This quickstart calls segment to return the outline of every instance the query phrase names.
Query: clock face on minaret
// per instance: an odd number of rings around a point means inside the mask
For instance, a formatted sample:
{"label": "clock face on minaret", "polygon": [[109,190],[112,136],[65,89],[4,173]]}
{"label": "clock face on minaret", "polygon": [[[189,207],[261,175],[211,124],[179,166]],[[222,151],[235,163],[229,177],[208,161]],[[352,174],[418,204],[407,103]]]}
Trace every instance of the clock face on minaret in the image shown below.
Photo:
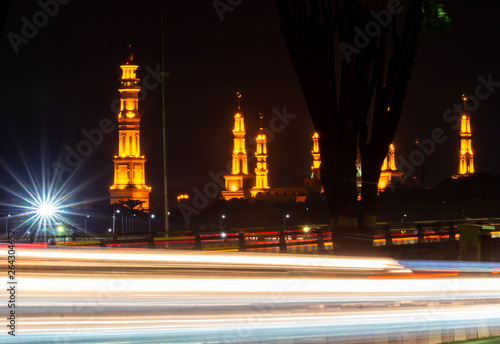
{"label": "clock face on minaret", "polygon": [[117,116],[119,128],[118,143],[118,155],[114,156],[114,183],[110,188],[110,200],[111,204],[117,203],[121,201],[135,200],[142,201],[142,209],[149,209],[149,194],[152,188],[145,184],[145,156],[141,155],[140,146],[140,121],[141,117],[138,107],[138,94],[140,90],[139,81],[141,80],[136,77],[136,72],[139,66],[132,63],[133,55],[131,55],[126,63],[119,67],[123,70],[119,89],[120,95],[120,111]]}

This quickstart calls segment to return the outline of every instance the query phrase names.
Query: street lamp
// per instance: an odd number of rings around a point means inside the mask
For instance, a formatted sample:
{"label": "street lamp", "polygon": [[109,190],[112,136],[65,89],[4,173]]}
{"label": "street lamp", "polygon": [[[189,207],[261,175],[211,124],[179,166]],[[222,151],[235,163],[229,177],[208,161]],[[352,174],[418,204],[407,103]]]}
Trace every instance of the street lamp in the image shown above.
{"label": "street lamp", "polygon": [[286,214],[284,218],[284,227],[286,227],[286,220],[291,217],[290,216],[289,214]]}
{"label": "street lamp", "polygon": [[220,230],[224,229],[223,228],[223,219],[225,219],[225,215],[223,215],[225,214],[221,215],[220,222]]}
{"label": "street lamp", "polygon": [[[122,229],[121,233],[123,234],[124,226],[123,219],[124,221],[123,217],[123,213],[122,212],[121,220]],[[116,213],[119,214],[121,213],[120,209],[116,210]]]}
{"label": "street lamp", "polygon": [[151,220],[155,218],[155,215],[153,214],[151,214],[149,221],[149,231],[151,234]]}
{"label": "street lamp", "polygon": [[49,220],[57,213],[57,209],[55,205],[48,201],[43,202],[37,205],[37,214],[41,217],[43,226],[44,234],[44,242],[47,242],[47,220]]}
{"label": "street lamp", "polygon": [[86,234],[87,228],[87,218],[89,218],[89,215],[86,215],[85,219],[84,217],[84,234]]}
{"label": "street lamp", "polygon": [[9,214],[8,214],[6,218],[6,236],[8,239],[8,218],[12,216]]}
{"label": "street lamp", "polygon": [[113,211],[113,215],[112,220],[113,220],[112,233],[115,234],[116,232],[116,216],[117,212],[119,215],[120,211],[119,209],[115,211]]}

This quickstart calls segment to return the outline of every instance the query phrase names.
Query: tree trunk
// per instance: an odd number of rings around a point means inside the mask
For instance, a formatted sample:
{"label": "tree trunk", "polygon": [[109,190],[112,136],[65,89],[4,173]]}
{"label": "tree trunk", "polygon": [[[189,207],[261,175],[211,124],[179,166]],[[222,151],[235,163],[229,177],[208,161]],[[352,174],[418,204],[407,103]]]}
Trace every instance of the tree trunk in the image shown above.
{"label": "tree trunk", "polygon": [[[387,10],[390,1],[333,0],[276,0],[281,19],[282,31],[312,119],[319,136],[319,143],[322,160],[320,170],[322,183],[327,199],[332,218],[334,249],[337,254],[368,254],[373,244],[373,233],[376,219],[375,206],[381,167],[396,131],[413,66],[424,16],[423,12],[427,7],[429,0],[412,0],[400,4],[406,11],[392,16],[390,24],[381,28],[380,34],[373,38],[361,49],[356,42],[359,33],[369,22],[373,22],[373,12]],[[362,187],[361,204],[357,200],[356,171],[355,164],[358,148],[361,152],[362,174]],[[340,43],[349,45],[356,51],[347,58],[344,50],[340,48]],[[401,22],[395,16],[406,17]]]}

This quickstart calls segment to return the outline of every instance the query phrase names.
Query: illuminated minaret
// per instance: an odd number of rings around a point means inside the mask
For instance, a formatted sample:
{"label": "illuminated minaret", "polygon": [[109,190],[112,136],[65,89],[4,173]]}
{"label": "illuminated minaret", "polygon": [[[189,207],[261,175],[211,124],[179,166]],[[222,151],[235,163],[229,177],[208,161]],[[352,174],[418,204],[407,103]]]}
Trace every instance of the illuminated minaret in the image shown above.
{"label": "illuminated minaret", "polygon": [[111,204],[129,200],[143,201],[142,206],[143,209],[149,209],[149,194],[152,188],[145,185],[145,158],[140,152],[140,124],[141,116],[138,110],[138,94],[140,87],[138,84],[140,80],[136,76],[136,72],[138,65],[132,64],[133,60],[133,56],[130,45],[130,54],[126,63],[120,67],[122,71],[119,90],[121,94],[120,101],[120,111],[118,115],[119,132],[118,155],[114,156],[114,183],[110,188]]}
{"label": "illuminated minaret", "polygon": [[319,196],[323,192],[322,187],[320,176],[320,171],[321,159],[319,147],[319,135],[316,131],[312,137],[313,144],[311,154],[312,154],[313,162],[311,168],[311,174],[310,178],[304,179],[305,187],[309,198],[313,195]]}
{"label": "illuminated minaret", "polygon": [[248,175],[247,156],[245,144],[245,134],[246,134],[243,115],[241,113],[241,94],[237,91],[238,105],[238,110],[234,117],[235,121],[233,132],[234,138],[234,146],[232,158],[232,174],[234,175],[242,173]]}
{"label": "illuminated minaret", "polygon": [[238,105],[238,109],[234,116],[234,127],[233,131],[234,139],[234,143],[232,157],[232,167],[231,174],[224,176],[225,180],[225,191],[222,191],[222,196],[227,200],[234,198],[241,198],[246,197],[244,189],[247,185],[244,185],[244,181],[253,178],[248,173],[247,155],[245,143],[245,134],[246,134],[244,122],[244,117],[241,112],[241,96],[240,92],[237,92]]}
{"label": "illuminated minaret", "polygon": [[313,144],[313,149],[311,153],[313,157],[313,164],[311,167],[312,172],[311,177],[311,179],[320,179],[320,171],[321,159],[319,149],[319,145],[318,138],[319,140],[319,135],[316,131],[312,136]]}
{"label": "illuminated minaret", "polygon": [[257,160],[255,171],[256,177],[255,182],[255,186],[252,188],[251,193],[252,197],[255,197],[259,192],[263,192],[267,191],[270,187],[268,185],[268,178],[267,157],[267,137],[263,129],[263,123],[262,125],[263,116],[261,112],[259,115],[260,123],[260,127],[259,132],[256,138],[256,144],[257,144],[255,156]]}
{"label": "illuminated minaret", "polygon": [[395,146],[391,143],[389,147],[389,150],[387,155],[383,162],[383,164],[381,168],[381,172],[379,180],[378,187],[379,191],[385,190],[384,189],[396,180],[400,180],[402,176],[402,172],[398,172],[396,167],[395,160]]}
{"label": "illuminated minaret", "polygon": [[396,171],[395,158],[395,149],[393,144],[390,144],[389,149],[389,151],[383,163],[381,170],[384,171]]}
{"label": "illuminated minaret", "polygon": [[467,111],[465,105],[467,98],[463,93],[462,97],[464,104],[464,112],[461,118],[461,125],[460,129],[461,145],[459,157],[459,171],[458,176],[467,176],[474,173],[473,158],[473,154],[471,146],[471,137],[470,116]]}

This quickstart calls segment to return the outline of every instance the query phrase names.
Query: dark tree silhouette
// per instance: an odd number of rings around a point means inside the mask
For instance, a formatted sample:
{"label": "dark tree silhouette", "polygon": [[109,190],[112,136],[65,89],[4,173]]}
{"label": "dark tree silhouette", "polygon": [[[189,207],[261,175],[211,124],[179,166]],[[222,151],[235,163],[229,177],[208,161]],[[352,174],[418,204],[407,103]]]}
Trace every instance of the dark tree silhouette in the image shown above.
{"label": "dark tree silhouette", "polygon": [[[375,219],[375,204],[381,167],[397,128],[419,44],[419,39],[424,23],[436,31],[448,27],[450,20],[440,5],[428,0],[276,0],[284,38],[314,125],[318,133],[322,162],[320,170],[322,183],[326,194],[332,219],[335,241],[340,244],[339,252],[346,253],[369,252],[372,242]],[[362,165],[362,190],[361,201],[357,201],[356,169],[355,163],[359,151]]]}

